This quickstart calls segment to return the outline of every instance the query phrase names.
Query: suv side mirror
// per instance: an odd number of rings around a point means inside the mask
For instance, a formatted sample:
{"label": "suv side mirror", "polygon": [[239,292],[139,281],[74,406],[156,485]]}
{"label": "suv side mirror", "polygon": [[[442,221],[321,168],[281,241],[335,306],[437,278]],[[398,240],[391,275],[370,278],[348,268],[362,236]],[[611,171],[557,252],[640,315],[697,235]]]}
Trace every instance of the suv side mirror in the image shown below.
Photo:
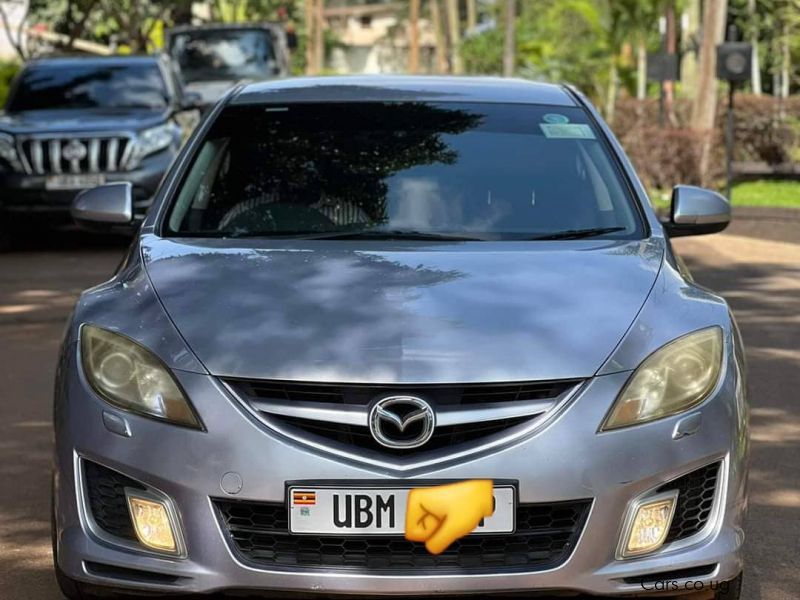
{"label": "suv side mirror", "polygon": [[197,110],[203,110],[204,106],[204,102],[202,96],[197,92],[190,91],[183,94],[179,108],[179,112],[183,112]]}
{"label": "suv side mirror", "polygon": [[74,198],[70,210],[71,216],[78,226],[95,231],[108,231],[117,226],[131,226],[133,221],[132,183],[128,182],[114,182],[83,191]]}
{"label": "suv side mirror", "polygon": [[731,221],[731,207],[729,201],[719,193],[706,189],[693,186],[679,185],[673,189],[669,221],[663,223],[668,235],[672,237],[715,233],[724,230]]}
{"label": "suv side mirror", "polygon": [[297,50],[299,46],[299,42],[298,37],[296,32],[292,29],[286,31],[286,36],[287,48],[291,51]]}

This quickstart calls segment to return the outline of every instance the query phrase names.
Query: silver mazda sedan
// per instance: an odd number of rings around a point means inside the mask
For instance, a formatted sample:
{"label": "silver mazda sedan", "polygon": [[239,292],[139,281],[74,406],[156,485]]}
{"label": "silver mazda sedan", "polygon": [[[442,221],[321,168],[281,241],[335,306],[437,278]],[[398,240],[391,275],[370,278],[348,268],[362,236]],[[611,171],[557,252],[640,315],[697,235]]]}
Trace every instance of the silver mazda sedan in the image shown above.
{"label": "silver mazda sedan", "polygon": [[[630,595],[702,593],[703,597],[740,598],[748,445],[744,354],[736,325],[725,300],[696,284],[670,247],[670,237],[721,231],[731,218],[728,201],[710,190],[676,186],[668,218],[659,220],[620,145],[584,96],[569,87],[499,79],[341,77],[258,83],[235,89],[210,113],[173,165],[123,262],[111,280],[82,293],[65,333],[55,391],[56,454],[53,496],[53,538],[57,578],[68,599],[84,599],[105,592],[362,595],[493,593]],[[410,489],[476,478],[493,480],[495,509],[474,531],[435,555],[403,536],[404,516]],[[82,193],[73,203],[72,216],[85,227],[110,228],[132,225],[131,187],[119,182]]]}

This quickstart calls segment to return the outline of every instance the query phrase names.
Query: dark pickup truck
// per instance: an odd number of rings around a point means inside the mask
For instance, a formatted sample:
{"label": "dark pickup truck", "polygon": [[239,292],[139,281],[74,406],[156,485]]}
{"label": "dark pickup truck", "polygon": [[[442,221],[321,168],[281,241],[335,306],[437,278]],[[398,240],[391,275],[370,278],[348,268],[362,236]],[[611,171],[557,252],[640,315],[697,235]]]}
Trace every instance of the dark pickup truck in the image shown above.
{"label": "dark pickup truck", "polygon": [[121,57],[53,58],[36,60],[26,64],[13,85],[4,110],[0,115],[0,235],[25,223],[69,222],[70,203],[78,191],[108,182],[131,181],[137,213],[144,214],[161,179],[180,147],[184,132],[176,117],[183,111],[196,109],[200,99],[184,92],[167,56]]}
{"label": "dark pickup truck", "polygon": [[196,26],[180,26],[166,32],[166,50],[179,72],[186,89],[200,95],[206,107],[210,107],[229,89],[238,82],[256,81],[287,76],[289,72],[289,52],[296,44],[294,36],[288,34],[281,25],[273,23],[250,23],[246,24],[208,24]]}

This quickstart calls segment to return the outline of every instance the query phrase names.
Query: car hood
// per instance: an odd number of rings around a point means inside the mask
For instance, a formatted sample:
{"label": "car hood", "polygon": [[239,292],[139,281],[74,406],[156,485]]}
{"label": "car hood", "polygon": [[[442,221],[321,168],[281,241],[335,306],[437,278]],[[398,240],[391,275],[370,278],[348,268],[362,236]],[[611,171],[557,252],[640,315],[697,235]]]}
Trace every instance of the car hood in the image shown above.
{"label": "car hood", "polygon": [[215,240],[163,239],[148,234],[142,238],[143,259],[155,289],[175,325],[209,372],[217,376],[327,382],[408,383],[492,382],[590,377],[599,369],[631,325],[654,284],[664,253],[663,240],[632,241],[486,242],[446,243],[333,241],[274,242]]}
{"label": "car hood", "polygon": [[166,110],[146,109],[89,110],[75,109],[73,110],[39,110],[0,114],[0,130],[14,134],[51,133],[70,133],[118,131],[138,131],[161,124],[167,119]]}

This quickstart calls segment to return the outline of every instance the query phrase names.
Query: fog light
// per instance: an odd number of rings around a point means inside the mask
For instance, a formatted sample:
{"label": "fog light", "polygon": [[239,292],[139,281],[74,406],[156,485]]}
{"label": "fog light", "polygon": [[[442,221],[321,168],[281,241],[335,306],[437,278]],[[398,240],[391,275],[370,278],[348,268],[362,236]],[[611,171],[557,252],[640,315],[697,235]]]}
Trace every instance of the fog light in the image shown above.
{"label": "fog light", "polygon": [[154,498],[141,496],[137,490],[126,490],[130,514],[133,522],[135,532],[139,540],[145,547],[158,551],[176,553],[178,549],[167,505],[162,501]]}
{"label": "fog light", "polygon": [[630,508],[626,526],[623,535],[620,555],[624,558],[641,555],[655,551],[662,546],[667,536],[674,514],[679,491],[675,490],[643,499],[633,504]]}

